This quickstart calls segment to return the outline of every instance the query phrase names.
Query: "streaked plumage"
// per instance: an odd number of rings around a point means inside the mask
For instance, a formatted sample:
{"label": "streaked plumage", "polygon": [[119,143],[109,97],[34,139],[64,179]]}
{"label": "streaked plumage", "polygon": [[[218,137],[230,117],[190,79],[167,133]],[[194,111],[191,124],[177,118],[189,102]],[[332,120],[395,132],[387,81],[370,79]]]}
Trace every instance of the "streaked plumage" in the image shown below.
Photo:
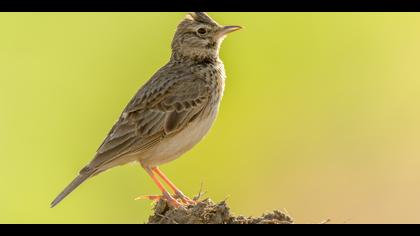
{"label": "streaked plumage", "polygon": [[[198,13],[191,13],[179,24],[172,43],[172,55],[170,61],[153,75],[151,79],[141,88],[128,104],[102,144],[99,148],[93,160],[84,168],[80,172],[77,178],[53,201],[52,207],[58,203],[85,180],[113,167],[135,161],[139,162],[145,169],[149,171],[153,168],[173,160],[189,150],[200,141],[210,128],[217,114],[224,89],[225,73],[223,64],[218,55],[221,42],[225,34],[239,28],[220,26],[206,14]],[[207,33],[201,35],[203,27]]]}

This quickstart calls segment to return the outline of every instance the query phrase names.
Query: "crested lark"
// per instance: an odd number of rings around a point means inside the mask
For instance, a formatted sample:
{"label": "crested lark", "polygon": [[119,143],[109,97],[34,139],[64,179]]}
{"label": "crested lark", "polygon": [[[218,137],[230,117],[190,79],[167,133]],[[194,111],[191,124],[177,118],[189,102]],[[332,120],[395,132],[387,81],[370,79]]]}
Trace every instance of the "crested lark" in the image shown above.
{"label": "crested lark", "polygon": [[[79,174],[58,196],[51,204],[52,208],[56,205],[87,179],[113,167],[136,161],[145,169],[162,192],[162,197],[174,206],[192,203],[157,167],[177,158],[197,144],[208,131],[217,115],[224,88],[225,74],[224,66],[219,57],[219,48],[226,34],[242,28],[238,26],[221,26],[205,13],[199,12],[189,13],[178,26],[172,42],[172,54],[169,62],[154,74],[150,80],[139,90],[129,103],[98,150],[93,160],[81,170]],[[174,191],[176,198],[167,192],[157,177],[161,178]],[[149,196],[148,199],[156,199],[161,198],[156,196]]]}

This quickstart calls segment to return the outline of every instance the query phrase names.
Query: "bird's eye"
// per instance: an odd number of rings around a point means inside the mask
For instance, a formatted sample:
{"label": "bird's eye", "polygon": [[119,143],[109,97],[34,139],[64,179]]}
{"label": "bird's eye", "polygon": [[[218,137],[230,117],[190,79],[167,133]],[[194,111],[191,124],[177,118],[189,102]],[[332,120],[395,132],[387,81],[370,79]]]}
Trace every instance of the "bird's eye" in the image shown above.
{"label": "bird's eye", "polygon": [[199,28],[197,31],[198,34],[203,35],[207,33],[207,30],[204,28]]}

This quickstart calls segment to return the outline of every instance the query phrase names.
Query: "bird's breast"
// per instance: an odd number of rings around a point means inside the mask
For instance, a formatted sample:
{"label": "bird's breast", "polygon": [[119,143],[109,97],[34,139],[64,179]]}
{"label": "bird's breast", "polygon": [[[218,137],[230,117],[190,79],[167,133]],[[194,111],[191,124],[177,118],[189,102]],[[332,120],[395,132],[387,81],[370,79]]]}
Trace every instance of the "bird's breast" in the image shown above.
{"label": "bird's breast", "polygon": [[174,135],[166,138],[157,145],[142,155],[141,159],[139,160],[142,164],[144,166],[152,167],[161,165],[171,161],[177,158],[181,155],[188,151],[192,148],[207,134],[213,123],[217,115],[218,107],[213,107],[206,117],[201,117],[191,123],[181,131]]}

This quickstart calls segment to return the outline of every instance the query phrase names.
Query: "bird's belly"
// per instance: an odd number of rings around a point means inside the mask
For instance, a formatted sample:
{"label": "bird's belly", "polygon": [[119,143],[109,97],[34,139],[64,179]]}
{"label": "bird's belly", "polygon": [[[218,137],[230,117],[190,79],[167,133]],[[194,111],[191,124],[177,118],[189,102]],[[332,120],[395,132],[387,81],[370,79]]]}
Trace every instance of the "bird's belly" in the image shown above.
{"label": "bird's belly", "polygon": [[167,138],[163,140],[157,145],[143,154],[139,160],[142,165],[146,167],[153,167],[161,165],[171,161],[177,158],[181,155],[189,150],[197,144],[207,133],[211,127],[213,123],[217,113],[217,111],[213,111],[211,115],[206,118],[202,119],[198,119],[187,126],[186,128],[175,135]]}

